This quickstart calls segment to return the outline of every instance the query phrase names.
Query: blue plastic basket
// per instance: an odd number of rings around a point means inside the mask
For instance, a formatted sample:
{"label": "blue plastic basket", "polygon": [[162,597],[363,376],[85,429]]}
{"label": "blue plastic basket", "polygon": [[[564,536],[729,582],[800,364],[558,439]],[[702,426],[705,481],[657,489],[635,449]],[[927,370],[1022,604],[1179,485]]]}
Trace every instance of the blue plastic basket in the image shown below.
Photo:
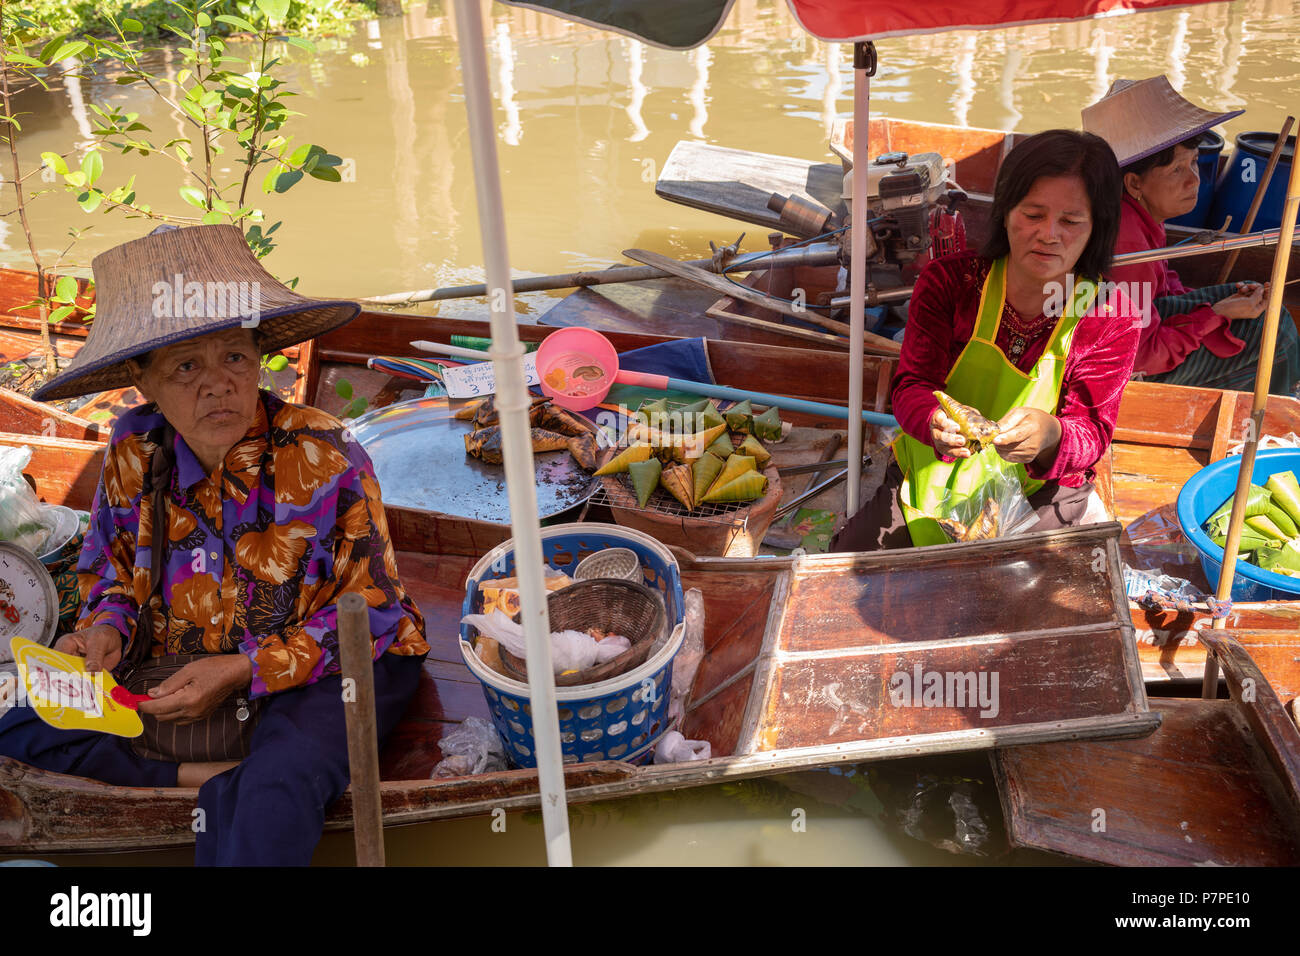
{"label": "blue plastic basket", "polygon": [[[638,762],[648,758],[656,742],[668,731],[667,713],[673,661],[684,637],[684,601],[679,569],[670,551],[657,540],[631,529],[599,523],[569,523],[541,530],[543,555],[549,566],[571,574],[580,560],[604,548],[629,548],[639,557],[644,584],[661,592],[671,627],[670,637],[637,668],[600,683],[556,689],[564,763],[616,760]],[[462,623],[460,647],[467,665],[481,683],[492,719],[513,762],[522,767],[536,766],[528,684],[494,672],[480,661],[471,646],[476,630]],[[479,583],[515,574],[512,539],[489,551],[474,567],[467,578],[463,615],[482,612]]]}
{"label": "blue plastic basket", "polygon": [[[1199,552],[1203,569],[1211,585],[1217,584],[1224,553],[1223,548],[1213,543],[1202,527],[1207,518],[1235,493],[1241,458],[1233,456],[1208,466],[1192,476],[1180,491],[1177,501],[1177,517],[1183,533]],[[1296,600],[1300,595],[1300,580],[1266,571],[1239,558],[1235,570],[1231,595],[1232,601]],[[1291,470],[1300,475],[1300,449],[1274,449],[1257,453],[1251,480],[1261,486],[1275,473]]]}

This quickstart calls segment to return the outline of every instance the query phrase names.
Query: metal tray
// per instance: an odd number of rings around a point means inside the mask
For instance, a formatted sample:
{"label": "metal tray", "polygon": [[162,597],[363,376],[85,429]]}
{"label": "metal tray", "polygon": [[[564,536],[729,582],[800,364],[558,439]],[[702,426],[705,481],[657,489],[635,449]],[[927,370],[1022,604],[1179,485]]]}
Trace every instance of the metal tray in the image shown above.
{"label": "metal tray", "polygon": [[[352,422],[351,431],[372,459],[385,504],[499,524],[510,522],[510,509],[503,466],[489,465],[467,454],[462,436],[473,430],[473,423],[454,419],[445,396],[401,402],[370,413]],[[586,501],[600,483],[583,470],[566,449],[534,455],[539,518],[556,516]]]}

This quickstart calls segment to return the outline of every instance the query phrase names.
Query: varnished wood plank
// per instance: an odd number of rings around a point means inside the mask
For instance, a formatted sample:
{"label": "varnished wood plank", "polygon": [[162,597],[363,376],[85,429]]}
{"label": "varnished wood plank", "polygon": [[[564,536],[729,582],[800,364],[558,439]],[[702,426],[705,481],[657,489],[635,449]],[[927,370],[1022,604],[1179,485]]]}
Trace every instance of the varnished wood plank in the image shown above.
{"label": "varnished wood plank", "polygon": [[996,750],[993,760],[1010,837],[1015,845],[1043,849],[1086,860],[1117,865],[1295,865],[1300,862],[1300,833],[1295,812],[1283,801],[1269,766],[1232,701],[1160,699],[1153,708],[1162,716],[1162,726],[1151,736],[1128,740],[1069,742]]}

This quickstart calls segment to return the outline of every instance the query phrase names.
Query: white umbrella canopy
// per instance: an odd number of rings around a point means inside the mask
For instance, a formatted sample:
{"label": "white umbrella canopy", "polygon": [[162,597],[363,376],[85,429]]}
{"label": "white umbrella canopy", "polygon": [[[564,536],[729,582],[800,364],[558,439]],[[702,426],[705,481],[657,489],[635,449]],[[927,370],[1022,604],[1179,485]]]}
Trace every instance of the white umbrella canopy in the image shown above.
{"label": "white umbrella canopy", "polygon": [[[476,188],[491,309],[492,345],[511,519],[523,617],[543,818],[550,865],[571,865],[557,709],[551,663],[541,541],[526,412],[528,401],[523,369],[523,351],[516,328],[480,6],[477,0],[454,0],[460,32],[461,60],[474,159]],[[949,0],[913,0],[905,4],[874,4],[860,0],[786,0],[802,28],[825,42],[855,42],[855,88],[854,195],[865,196],[868,158],[869,77],[876,71],[873,39],[887,36],[1090,18],[1140,10],[1189,5],[1183,0],[990,0],[976,9],[963,9]],[[734,0],[500,0],[509,5],[535,9],[629,35],[656,46],[684,50],[705,43],[722,25]],[[857,239],[865,230],[866,202],[852,205],[849,421],[858,421],[862,408],[863,303],[865,296],[865,244]],[[847,510],[850,515],[858,508],[861,455],[861,429],[849,428]]]}

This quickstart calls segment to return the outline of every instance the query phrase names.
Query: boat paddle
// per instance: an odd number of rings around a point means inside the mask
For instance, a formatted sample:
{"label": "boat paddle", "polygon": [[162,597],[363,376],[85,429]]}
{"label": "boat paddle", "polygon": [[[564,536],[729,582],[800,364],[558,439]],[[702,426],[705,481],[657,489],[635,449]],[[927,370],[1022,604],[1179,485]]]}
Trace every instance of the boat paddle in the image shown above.
{"label": "boat paddle", "polygon": [[[707,397],[738,401],[747,400],[788,410],[848,420],[848,409],[841,406],[784,396],[674,378],[668,376],[620,369],[618,354],[611,342],[601,333],[583,327],[569,327],[556,330],[545,338],[536,353],[536,367],[543,392],[562,406],[572,411],[583,411],[601,403],[614,385],[619,384],[663,391],[680,391]],[[487,358],[485,353],[424,341],[413,341],[410,345],[422,351]],[[897,427],[897,420],[891,415],[864,410],[861,419],[873,425]]]}

